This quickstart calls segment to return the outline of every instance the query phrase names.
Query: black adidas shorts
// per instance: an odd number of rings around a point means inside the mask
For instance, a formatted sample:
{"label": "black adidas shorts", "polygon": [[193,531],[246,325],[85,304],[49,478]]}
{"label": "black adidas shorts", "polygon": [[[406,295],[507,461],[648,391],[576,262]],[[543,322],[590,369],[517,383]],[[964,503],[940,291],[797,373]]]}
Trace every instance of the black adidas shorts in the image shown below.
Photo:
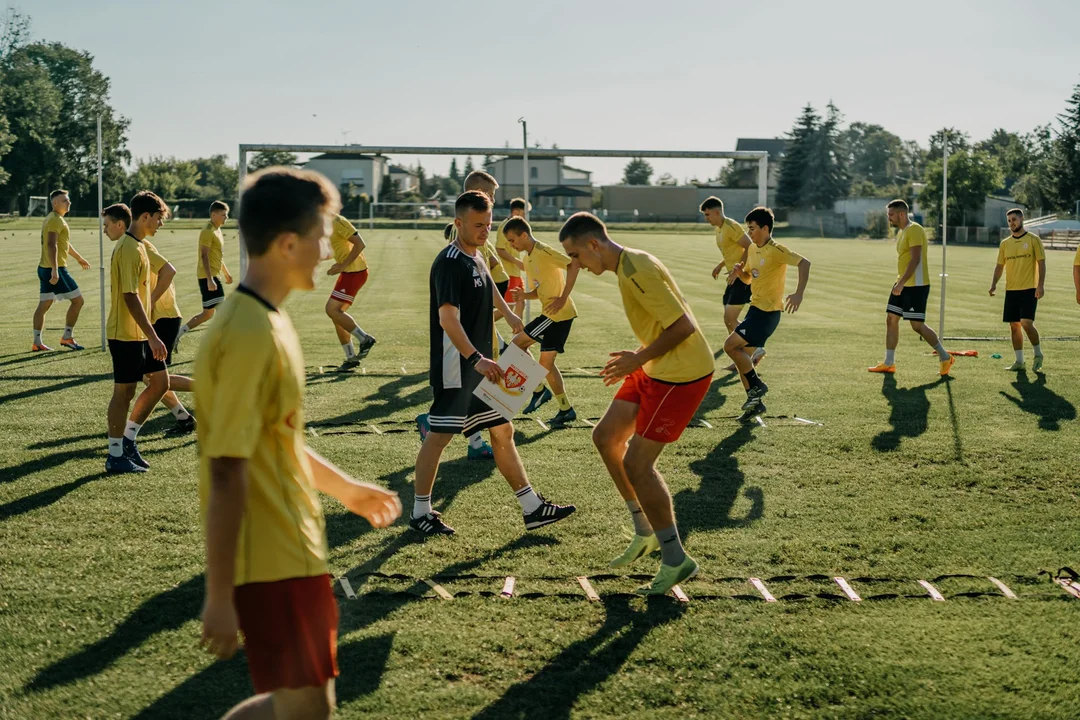
{"label": "black adidas shorts", "polygon": [[723,302],[724,306],[739,306],[749,304],[752,294],[750,285],[737,278],[732,283],[728,285],[724,293]]}
{"label": "black adidas shorts", "polygon": [[782,311],[767,312],[751,305],[740,325],[736,327],[735,332],[744,339],[749,347],[758,348],[764,347],[767,341],[775,331],[780,321]]}
{"label": "black adidas shorts", "polygon": [[905,286],[899,295],[894,295],[890,292],[887,307],[887,313],[899,316],[908,321],[926,322],[926,310],[930,289],[929,285],[922,286]]}
{"label": "black adidas shorts", "polygon": [[223,288],[223,283],[219,277],[214,278],[216,287],[214,291],[209,290],[207,279],[202,278],[198,279],[203,308],[206,309],[214,308],[224,300],[225,294]]}
{"label": "black adidas shorts", "polygon": [[1036,313],[1038,300],[1035,296],[1035,288],[1020,290],[1006,290],[1003,314],[1003,322],[1010,323],[1020,322],[1025,319],[1034,321]]}
{"label": "black adidas shorts", "polygon": [[114,384],[131,384],[139,382],[145,375],[166,370],[165,363],[155,359],[151,353],[148,341],[125,341],[109,339],[108,344],[113,366]]}
{"label": "black adidas shorts", "polygon": [[434,400],[429,411],[428,418],[432,432],[455,434],[461,433],[467,437],[479,431],[508,423],[505,417],[490,407],[482,400],[473,394],[474,387],[434,390]]}
{"label": "black adidas shorts", "polygon": [[563,321],[555,321],[545,316],[541,315],[530,322],[524,329],[527,336],[540,343],[542,353],[552,351],[563,354],[565,344],[570,332],[574,318]]}
{"label": "black adidas shorts", "polygon": [[167,356],[165,362],[166,366],[172,366],[172,357],[173,351],[182,321],[181,318],[160,318],[153,323],[153,327],[159,338],[165,346],[167,351]]}

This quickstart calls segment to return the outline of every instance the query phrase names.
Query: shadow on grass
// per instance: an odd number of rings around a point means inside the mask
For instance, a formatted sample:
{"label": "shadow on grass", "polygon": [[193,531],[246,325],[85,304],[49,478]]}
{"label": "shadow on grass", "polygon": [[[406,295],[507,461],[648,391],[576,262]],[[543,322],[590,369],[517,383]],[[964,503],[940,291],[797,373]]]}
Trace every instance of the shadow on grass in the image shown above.
{"label": "shadow on grass", "polygon": [[1041,430],[1056,431],[1061,430],[1061,422],[1075,420],[1077,415],[1075,406],[1063,397],[1046,387],[1046,376],[1042,373],[1036,373],[1036,380],[1032,383],[1026,371],[1020,371],[1012,384],[1019,396],[1012,395],[1002,390],[1001,395],[1012,402],[1021,410],[1038,418],[1038,426]]}
{"label": "shadow on grass", "polygon": [[427,379],[429,373],[425,371],[396,377],[380,386],[377,391],[366,398],[359,409],[333,417],[319,420],[310,419],[307,424],[316,428],[337,425],[376,423],[398,412],[431,402],[432,393],[431,388],[426,382],[420,387],[409,392],[405,391]]}
{"label": "shadow on grass", "polygon": [[685,608],[670,598],[650,598],[645,612],[632,609],[629,598],[611,597],[602,601],[606,611],[604,624],[590,636],[568,646],[531,677],[510,687],[501,698],[474,715],[474,719],[531,718],[547,720],[569,718],[578,699],[594,690],[618,672],[627,659],[654,628],[664,625],[680,617]]}
{"label": "shadow on grass", "polygon": [[4,504],[0,506],[0,521],[4,521],[35,510],[49,506],[62,499],[68,494],[89,483],[107,477],[107,473],[99,472],[33,494]]}
{"label": "shadow on grass", "polygon": [[948,377],[940,377],[936,381],[909,388],[899,388],[894,375],[886,373],[883,377],[882,393],[891,406],[889,421],[891,429],[880,433],[871,440],[871,445],[877,452],[890,452],[898,449],[903,438],[915,438],[927,432],[930,404],[927,391],[950,381]]}
{"label": "shadow on grass", "polygon": [[[62,451],[30,459],[16,465],[0,467],[0,484],[12,482],[21,478],[41,471],[54,470],[59,466],[73,460],[87,460],[99,458],[103,467],[107,454],[107,448],[103,444],[94,446]],[[196,443],[193,437],[180,445],[164,447],[150,448],[140,445],[140,452],[145,456],[152,456]],[[78,442],[85,440],[86,436],[79,436],[70,439],[63,444]],[[104,439],[104,436],[95,434],[89,437]],[[48,442],[41,445],[48,448]]]}
{"label": "shadow on grass", "polygon": [[733,518],[730,514],[746,478],[739,466],[735,454],[753,438],[752,426],[744,425],[720,442],[706,457],[692,462],[688,467],[702,478],[697,490],[681,490],[673,498],[677,522],[680,534],[684,540],[693,532],[728,528],[745,527],[764,516],[764,497],[760,488],[752,487],[743,490],[743,494],[751,500],[752,505],[745,518]]}
{"label": "shadow on grass", "polygon": [[46,384],[35,388],[12,393],[8,395],[0,396],[0,405],[28,398],[37,398],[50,393],[67,390],[76,387],[112,378],[111,372],[106,374],[71,376],[50,376],[46,375],[20,376],[3,376],[3,381],[39,381]]}

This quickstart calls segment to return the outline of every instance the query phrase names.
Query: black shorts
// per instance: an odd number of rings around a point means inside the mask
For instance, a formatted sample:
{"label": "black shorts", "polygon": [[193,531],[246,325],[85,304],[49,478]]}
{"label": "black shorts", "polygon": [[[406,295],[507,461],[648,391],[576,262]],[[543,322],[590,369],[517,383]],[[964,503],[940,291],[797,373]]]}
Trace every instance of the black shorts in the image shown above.
{"label": "black shorts", "polygon": [[148,341],[125,341],[109,339],[108,344],[112,359],[114,380],[115,384],[130,384],[139,382],[145,375],[166,370],[165,362],[154,359],[151,353]]}
{"label": "black shorts", "polygon": [[496,283],[495,284],[498,291],[500,295],[505,299],[506,295],[509,285],[509,278],[508,280]]}
{"label": "black shorts", "polygon": [[908,321],[924,322],[926,318],[926,310],[930,288],[929,284],[921,286],[904,286],[899,296],[893,295],[890,291],[887,307],[887,313],[899,316]]}
{"label": "black shorts", "polygon": [[220,278],[216,277],[214,279],[217,288],[213,291],[208,290],[208,283],[207,279],[200,278],[198,280],[202,301],[202,307],[205,309],[213,308],[224,300],[225,295],[223,288],[223,284]]}
{"label": "black shorts", "polygon": [[1020,290],[1006,290],[1003,314],[1003,322],[1010,323],[1015,323],[1025,319],[1034,321],[1036,313],[1038,300],[1035,296],[1035,288]]}
{"label": "black shorts", "polygon": [[563,321],[555,321],[545,316],[541,315],[530,322],[524,329],[526,335],[540,343],[542,352],[552,352],[563,353],[565,344],[570,332],[574,318]]}
{"label": "black shorts", "polygon": [[171,366],[173,349],[182,322],[182,318],[160,318],[153,323],[153,327],[159,338],[165,346],[167,351],[167,356],[165,362],[165,366]]}
{"label": "black shorts", "polygon": [[468,437],[479,431],[509,423],[507,419],[472,393],[477,383],[469,387],[434,390],[434,400],[429,411],[428,418],[432,432],[455,434],[459,433]]}
{"label": "black shorts", "polygon": [[723,304],[726,306],[741,306],[750,302],[751,298],[751,286],[737,278],[725,289],[723,297]]}
{"label": "black shorts", "polygon": [[759,348],[764,347],[767,340],[775,331],[782,315],[782,311],[765,312],[751,305],[742,322],[736,327],[735,332],[743,337],[749,347]]}

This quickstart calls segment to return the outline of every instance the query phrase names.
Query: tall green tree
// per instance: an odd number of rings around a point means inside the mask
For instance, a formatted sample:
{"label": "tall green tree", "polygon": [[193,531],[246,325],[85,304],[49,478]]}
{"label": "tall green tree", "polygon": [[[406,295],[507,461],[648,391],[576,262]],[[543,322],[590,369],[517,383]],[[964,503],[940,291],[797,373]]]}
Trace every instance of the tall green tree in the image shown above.
{"label": "tall green tree", "polygon": [[238,168],[231,163],[225,154],[217,154],[203,158],[197,158],[192,161],[198,173],[197,185],[200,199],[235,199],[238,191]]}
{"label": "tall green tree", "polygon": [[178,160],[172,157],[151,156],[145,160],[139,161],[132,173],[128,176],[123,196],[128,197],[139,191],[148,190],[155,192],[165,200],[195,199],[203,197],[199,183],[201,175],[194,161],[188,160]]}
{"label": "tall green tree", "polygon": [[[950,154],[949,161],[948,194],[950,224],[967,224],[970,214],[982,208],[988,195],[1002,185],[1003,174],[996,159],[984,150],[965,149]],[[919,202],[926,210],[934,224],[940,224],[941,220],[943,160],[937,159],[928,163],[924,187],[919,196]]]}
{"label": "tall green tree", "polygon": [[1025,137],[999,128],[994,130],[990,137],[976,144],[976,148],[987,152],[997,160],[1004,176],[1003,185],[998,189],[1005,193],[1010,193],[1015,183],[1022,177],[1028,173],[1032,157],[1032,149],[1028,144]]}
{"label": "tall green tree", "polygon": [[248,161],[248,172],[254,172],[269,167],[280,166],[289,167],[293,167],[297,165],[298,159],[295,154],[285,151],[274,150],[255,153]]}
{"label": "tall green tree", "polygon": [[809,102],[803,109],[790,134],[790,139],[781,169],[777,192],[777,203],[785,207],[801,207],[805,206],[804,195],[813,155],[821,123],[820,116]]}
{"label": "tall green tree", "polygon": [[16,137],[11,131],[11,125],[5,110],[4,90],[9,84],[4,71],[5,61],[15,49],[26,43],[30,33],[30,19],[13,7],[9,7],[0,17],[0,187],[7,183],[11,174],[5,170],[2,163],[5,155],[10,151]]}
{"label": "tall green tree", "polygon": [[1067,102],[1066,110],[1058,116],[1059,130],[1048,166],[1050,172],[1055,181],[1055,192],[1059,209],[1072,209],[1080,199],[1080,84],[1078,84]]}
{"label": "tall green tree", "polygon": [[967,133],[951,127],[947,127],[939,130],[932,135],[929,141],[929,147],[927,153],[926,162],[943,159],[943,145],[944,139],[947,135],[950,154],[966,151],[971,147],[970,137]]}
{"label": "tall green tree", "polygon": [[463,175],[467,178],[469,174],[473,172],[475,168],[471,156],[466,158],[464,166]]}
{"label": "tall green tree", "polygon": [[1057,186],[1050,167],[1055,149],[1055,143],[1050,125],[1038,126],[1024,137],[1024,144],[1029,155],[1027,172],[1018,178],[1012,186],[1011,191],[1013,195],[1019,202],[1038,214],[1058,208]]}
{"label": "tall green tree", "polygon": [[623,184],[630,185],[649,185],[651,181],[651,177],[653,173],[653,168],[647,161],[642,158],[632,158],[627,164],[624,169]]}
{"label": "tall green tree", "polygon": [[831,209],[836,200],[847,197],[851,183],[847,162],[840,139],[842,116],[838,108],[831,101],[827,107],[826,117],[821,124],[811,147],[810,160],[807,167],[807,174],[804,178],[803,201],[805,205],[819,209]]}
{"label": "tall green tree", "polygon": [[852,183],[870,183],[879,187],[895,184],[901,173],[904,151],[903,140],[879,125],[859,122],[854,122],[841,133],[841,144],[848,159]]}
{"label": "tall green tree", "polygon": [[457,159],[456,157],[451,160],[448,173],[448,178],[458,183],[459,191],[460,193],[460,185],[462,178],[457,163]]}

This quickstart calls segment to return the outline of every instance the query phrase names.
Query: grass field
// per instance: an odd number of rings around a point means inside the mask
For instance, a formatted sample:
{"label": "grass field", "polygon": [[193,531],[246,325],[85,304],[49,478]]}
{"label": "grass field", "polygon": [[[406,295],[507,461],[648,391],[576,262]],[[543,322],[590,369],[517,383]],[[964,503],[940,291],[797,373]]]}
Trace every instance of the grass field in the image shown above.
{"label": "grass field", "polygon": [[[895,271],[895,251],[886,242],[790,239],[814,263],[802,311],[783,319],[762,369],[771,389],[766,427],[741,427],[733,420],[743,395],[736,378],[720,372],[699,415],[713,427],[694,427],[661,457],[687,548],[702,563],[703,575],[684,585],[691,602],[630,597],[639,580],[606,570],[629,538],[628,516],[590,442],[587,425],[548,433],[530,420],[517,423],[518,443],[535,487],[554,501],[576,503],[580,511],[566,522],[526,537],[515,500],[491,464],[465,460],[465,442],[452,443],[435,487],[436,506],[459,532],[454,538],[419,543],[399,524],[377,532],[326,499],[332,572],[347,576],[360,598],[348,601],[340,590],[340,717],[869,717],[1077,717],[1080,697],[1080,604],[1038,571],[1077,564],[1077,422],[1080,375],[1076,343],[1046,340],[1046,375],[1006,373],[1008,342],[949,343],[950,350],[978,349],[979,358],[959,358],[952,382],[938,379],[936,361],[908,330],[902,333],[895,379],[865,373],[882,356],[884,300]],[[0,555],[0,718],[213,718],[250,692],[243,658],[215,664],[197,648],[203,570],[194,440],[163,438],[172,416],[158,410],[139,436],[151,475],[104,477],[105,409],[111,389],[110,359],[99,351],[30,356],[31,314],[37,300],[38,231],[0,226]],[[372,275],[354,315],[380,340],[361,375],[321,373],[342,355],[322,308],[332,280],[286,303],[306,348],[310,445],[358,477],[396,489],[411,507],[411,477],[419,441],[409,424],[427,405],[427,270],[442,236],[432,231],[386,230],[367,236]],[[612,277],[582,276],[574,293],[581,314],[561,362],[579,417],[597,418],[614,394],[594,375],[609,351],[634,347]],[[723,341],[721,288],[708,274],[718,255],[710,232],[696,235],[626,234],[625,241],[659,255],[673,272],[716,350]],[[985,295],[996,254],[993,249],[957,247],[950,252],[948,334],[1002,336],[1001,299]],[[1079,313],[1071,283],[1071,253],[1052,253],[1039,324],[1046,336],[1075,335]],[[187,317],[197,310],[195,230],[164,228],[156,244],[178,267],[179,304]],[[98,344],[97,267],[74,274],[89,299],[76,335],[87,345]],[[201,331],[187,337],[175,372],[189,371]],[[96,259],[97,232],[79,228],[72,242]],[[846,576],[866,602],[847,601],[831,577]],[[589,575],[602,600],[589,603],[574,578]],[[436,578],[455,598],[443,602],[418,578]],[[47,341],[59,341],[62,307],[49,314]],[[762,577],[779,602],[764,603],[749,578]],[[932,579],[947,601],[932,602],[916,580]],[[1020,596],[1009,600],[981,576],[999,577]],[[498,597],[507,575],[517,577],[517,597]],[[650,576],[657,564],[649,560],[633,572]],[[932,272],[940,270],[939,248],[931,248]],[[225,258],[237,268],[234,241]]]}

